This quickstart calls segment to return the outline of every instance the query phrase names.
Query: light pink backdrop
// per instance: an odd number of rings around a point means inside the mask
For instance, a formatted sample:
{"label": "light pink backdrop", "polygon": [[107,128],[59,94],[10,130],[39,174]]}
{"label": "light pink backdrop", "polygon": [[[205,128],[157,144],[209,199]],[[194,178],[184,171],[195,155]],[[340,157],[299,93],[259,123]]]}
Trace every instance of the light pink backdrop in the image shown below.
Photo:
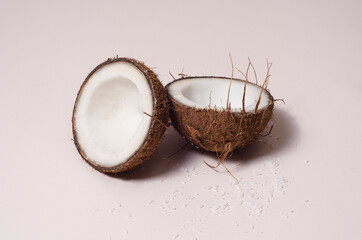
{"label": "light pink backdrop", "polygon": [[[362,117],[362,83],[361,79],[362,49],[362,1],[119,1],[12,1],[2,0],[0,4],[0,231],[1,239],[222,239],[361,239],[362,197],[362,131],[360,122]],[[237,186],[222,167],[215,171],[205,166],[203,160],[216,164],[216,156],[188,148],[171,158],[166,158],[186,142],[170,127],[159,149],[149,162],[135,172],[119,178],[113,178],[95,171],[80,158],[71,140],[71,113],[76,94],[84,78],[98,64],[107,58],[117,55],[134,57],[155,68],[164,84],[171,82],[170,71],[174,74],[231,76],[228,52],[232,52],[236,67],[245,68],[248,56],[252,59],[260,76],[264,75],[266,58],[274,63],[269,87],[275,98],[284,98],[287,104],[277,103],[272,134],[236,153],[226,164],[241,183]]]}

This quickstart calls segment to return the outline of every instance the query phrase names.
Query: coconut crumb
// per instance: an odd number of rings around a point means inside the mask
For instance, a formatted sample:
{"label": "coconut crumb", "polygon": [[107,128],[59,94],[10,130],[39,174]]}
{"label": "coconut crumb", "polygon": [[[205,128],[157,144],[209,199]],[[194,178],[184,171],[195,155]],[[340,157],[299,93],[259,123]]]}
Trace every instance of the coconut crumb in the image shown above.
{"label": "coconut crumb", "polygon": [[203,187],[203,190],[211,190],[212,188],[212,186],[207,186]]}
{"label": "coconut crumb", "polygon": [[194,227],[192,230],[196,233],[198,233],[198,234],[202,233],[202,231]]}
{"label": "coconut crumb", "polygon": [[212,211],[213,211],[214,215],[223,215],[231,210],[231,207],[229,203],[223,203],[225,204],[221,204],[215,207],[214,207]]}
{"label": "coconut crumb", "polygon": [[287,214],[283,213],[282,212],[282,216],[286,219],[290,218],[289,217]]}

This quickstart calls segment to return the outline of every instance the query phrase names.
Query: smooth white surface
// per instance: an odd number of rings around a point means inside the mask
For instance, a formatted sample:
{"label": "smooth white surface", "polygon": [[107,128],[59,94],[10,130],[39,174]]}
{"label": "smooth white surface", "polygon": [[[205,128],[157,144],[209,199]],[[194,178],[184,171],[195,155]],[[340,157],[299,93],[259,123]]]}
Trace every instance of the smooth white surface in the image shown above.
{"label": "smooth white surface", "polygon": [[[219,109],[226,109],[226,103],[228,100],[232,111],[239,112],[243,110],[242,102],[244,90],[245,82],[233,80],[230,84],[230,80],[221,78],[191,78],[177,81],[167,87],[167,92],[177,101],[188,106],[202,109],[209,107]],[[255,111],[256,105],[260,96],[260,102],[257,109],[262,109],[269,104],[270,100],[266,92],[256,85],[251,84],[247,84],[245,94],[245,111],[248,112]],[[229,84],[230,88],[229,100],[228,97]]]}
{"label": "smooth white surface", "polygon": [[[362,198],[362,131],[360,123],[362,118],[362,86],[361,75],[362,51],[362,1],[326,1],[322,0],[290,1],[125,1],[3,1],[0,8],[0,108],[2,114],[0,120],[0,238],[9,240],[30,239],[110,240],[145,239],[184,239],[273,240],[340,239],[361,240]],[[119,178],[113,178],[95,171],[81,159],[72,142],[71,121],[72,109],[79,87],[89,72],[99,63],[114,55],[130,56],[143,61],[154,69],[164,84],[172,80],[169,71],[173,74],[231,76],[230,51],[236,67],[245,71],[250,56],[260,79],[265,73],[266,59],[273,63],[269,88],[275,98],[284,98],[286,103],[276,102],[272,133],[233,155],[225,164],[242,183],[239,187],[228,184],[233,181],[222,167],[212,170],[203,163],[217,164],[216,156],[187,147],[174,156],[169,157],[186,143],[171,127],[155,155],[139,170]]]}
{"label": "smooth white surface", "polygon": [[75,115],[75,124],[77,131],[78,142],[88,158],[96,164],[106,167],[112,167],[122,163],[134,154],[140,147],[143,143],[147,135],[150,126],[151,118],[145,115],[144,112],[152,115],[153,109],[153,104],[152,93],[148,82],[143,73],[134,66],[126,62],[117,62],[104,66],[93,74],[85,86],[79,98],[77,109]]}

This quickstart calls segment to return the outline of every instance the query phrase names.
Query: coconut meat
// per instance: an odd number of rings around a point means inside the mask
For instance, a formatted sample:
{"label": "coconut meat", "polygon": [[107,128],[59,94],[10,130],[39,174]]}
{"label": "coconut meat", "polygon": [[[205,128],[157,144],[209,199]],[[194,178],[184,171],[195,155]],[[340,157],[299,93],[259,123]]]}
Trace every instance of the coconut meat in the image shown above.
{"label": "coconut meat", "polygon": [[123,163],[137,152],[144,142],[148,134],[151,122],[151,118],[143,113],[145,112],[152,116],[153,110],[153,98],[151,89],[148,81],[143,73],[135,66],[127,62],[115,62],[104,66],[96,71],[86,83],[79,96],[75,114],[75,127],[78,142],[86,157],[94,163],[103,167],[113,167]]}
{"label": "coconut meat", "polygon": [[[209,107],[219,109],[217,110],[225,109],[227,100],[230,79],[213,77],[207,78],[204,77],[200,78],[186,78],[174,82],[167,87],[168,94],[176,101],[187,106],[203,109]],[[229,97],[229,102],[231,105],[231,111],[238,112],[242,111],[242,101],[245,82],[238,80],[232,80]],[[252,83],[247,83],[246,87],[245,102],[245,111],[248,112],[254,111],[261,92],[262,88]],[[263,90],[258,109],[262,109],[268,105],[271,100],[267,92]]]}

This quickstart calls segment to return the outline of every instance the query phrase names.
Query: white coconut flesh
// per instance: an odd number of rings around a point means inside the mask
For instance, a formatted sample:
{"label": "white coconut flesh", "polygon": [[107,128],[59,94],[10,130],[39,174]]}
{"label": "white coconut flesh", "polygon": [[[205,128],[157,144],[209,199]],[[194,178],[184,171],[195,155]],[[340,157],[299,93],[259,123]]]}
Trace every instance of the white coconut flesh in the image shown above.
{"label": "white coconut flesh", "polygon": [[[176,81],[168,85],[167,90],[169,95],[178,102],[184,105],[201,109],[207,108],[210,106],[212,108],[216,107],[217,110],[221,110],[226,108],[230,79],[213,77],[207,78],[203,77],[201,78],[187,78]],[[232,80],[229,97],[229,102],[231,105],[231,111],[235,112],[239,112],[243,110],[242,101],[245,82],[238,80]],[[245,111],[250,112],[254,111],[258,101],[262,88],[251,83],[247,83],[245,97]],[[268,93],[263,89],[261,96],[261,98],[258,109],[262,109],[269,105],[271,101]]]}
{"label": "white coconut flesh", "polygon": [[75,115],[75,126],[78,143],[86,156],[89,160],[98,165],[104,167],[113,167],[123,163],[132,156],[143,144],[150,128],[151,118],[143,113],[153,114],[153,99],[151,89],[145,76],[137,67],[127,62],[115,62],[104,66],[95,72],[90,78],[84,87],[79,97]]}

